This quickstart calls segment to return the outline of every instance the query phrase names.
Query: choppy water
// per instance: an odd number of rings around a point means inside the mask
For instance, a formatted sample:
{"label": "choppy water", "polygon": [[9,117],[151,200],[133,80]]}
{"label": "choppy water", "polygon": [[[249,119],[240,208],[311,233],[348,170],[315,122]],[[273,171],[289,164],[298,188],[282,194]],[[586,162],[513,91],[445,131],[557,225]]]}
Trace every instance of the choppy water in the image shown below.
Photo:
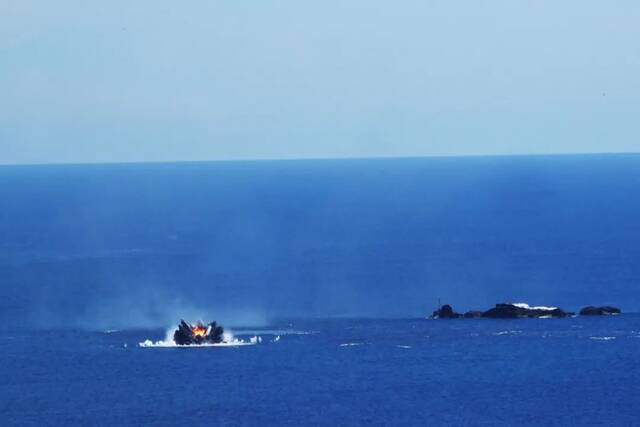
{"label": "choppy water", "polygon": [[636,406],[640,398],[640,315],[604,318],[432,321],[423,319],[395,320],[306,320],[282,321],[266,327],[235,330],[238,337],[261,336],[261,344],[235,348],[139,348],[136,343],[148,339],[164,338],[165,330],[98,332],[63,331],[35,332],[14,331],[1,333],[0,398],[3,425],[327,425],[639,425],[640,416]]}

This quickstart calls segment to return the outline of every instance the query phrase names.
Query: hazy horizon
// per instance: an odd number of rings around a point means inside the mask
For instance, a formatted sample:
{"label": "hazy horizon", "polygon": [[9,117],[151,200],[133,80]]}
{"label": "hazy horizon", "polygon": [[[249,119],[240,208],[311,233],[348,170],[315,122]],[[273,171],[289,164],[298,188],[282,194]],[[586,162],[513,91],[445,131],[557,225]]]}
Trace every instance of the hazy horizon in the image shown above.
{"label": "hazy horizon", "polygon": [[485,158],[551,157],[571,157],[614,156],[640,156],[640,152],[606,152],[552,153],[510,154],[477,154],[443,155],[403,156],[380,156],[358,157],[319,157],[297,158],[259,158],[203,159],[191,159],[135,161],[137,160],[125,161],[77,162],[20,163],[0,163],[0,167],[25,166],[57,166],[114,165],[178,164],[201,163],[232,163],[237,162],[241,163],[245,162],[249,163],[254,162],[293,162],[324,161],[356,161],[379,160],[395,160],[446,159]]}

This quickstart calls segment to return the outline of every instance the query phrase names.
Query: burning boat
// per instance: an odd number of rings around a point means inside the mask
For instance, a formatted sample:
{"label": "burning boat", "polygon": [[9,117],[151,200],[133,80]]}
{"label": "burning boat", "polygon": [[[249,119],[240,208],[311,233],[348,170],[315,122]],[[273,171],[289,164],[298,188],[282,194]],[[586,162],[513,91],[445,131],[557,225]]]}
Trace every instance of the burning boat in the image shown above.
{"label": "burning boat", "polygon": [[174,341],[177,345],[213,344],[217,344],[222,343],[224,338],[223,336],[224,332],[223,328],[214,321],[205,326],[202,322],[198,322],[194,325],[191,325],[183,320],[182,319],[173,337]]}
{"label": "burning boat", "polygon": [[254,336],[246,340],[235,338],[229,333],[225,333],[223,328],[214,321],[206,325],[201,322],[197,322],[192,325],[182,319],[177,329],[172,329],[167,331],[167,335],[164,340],[156,341],[146,340],[139,343],[139,347],[158,347],[162,348],[189,347],[232,347],[252,345],[262,342],[261,336]]}

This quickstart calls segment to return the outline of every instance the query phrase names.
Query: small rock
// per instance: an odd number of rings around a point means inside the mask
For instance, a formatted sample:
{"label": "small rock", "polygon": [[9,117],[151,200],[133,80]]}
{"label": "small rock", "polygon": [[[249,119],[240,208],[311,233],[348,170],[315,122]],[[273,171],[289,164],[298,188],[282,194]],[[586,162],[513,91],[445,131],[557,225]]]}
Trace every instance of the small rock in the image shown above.
{"label": "small rock", "polygon": [[462,317],[462,315],[458,313],[454,312],[451,306],[447,304],[445,304],[438,310],[434,311],[431,317],[434,319],[447,319],[458,318]]}
{"label": "small rock", "polygon": [[584,316],[603,315],[616,315],[621,313],[621,310],[619,308],[610,306],[603,306],[597,307],[593,306],[589,306],[580,310],[579,314]]}

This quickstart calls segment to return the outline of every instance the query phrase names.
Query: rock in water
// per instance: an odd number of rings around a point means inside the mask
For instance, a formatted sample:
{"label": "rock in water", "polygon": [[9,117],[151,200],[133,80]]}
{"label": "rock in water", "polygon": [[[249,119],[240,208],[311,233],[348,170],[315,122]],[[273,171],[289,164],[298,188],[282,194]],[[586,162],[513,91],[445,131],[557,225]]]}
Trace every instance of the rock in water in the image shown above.
{"label": "rock in water", "polygon": [[470,310],[472,311],[468,311],[464,314],[464,318],[481,318],[484,312],[476,310]]}
{"label": "rock in water", "polygon": [[574,313],[566,312],[559,308],[555,307],[532,307],[527,304],[521,303],[516,304],[498,304],[493,308],[483,313],[481,317],[492,318],[530,318],[553,317],[565,317]]}
{"label": "rock in water", "polygon": [[195,325],[191,325],[183,320],[182,319],[174,335],[174,342],[179,345],[208,344],[222,343],[224,331],[222,327],[217,325],[215,321],[206,326],[199,321]]}
{"label": "rock in water", "polygon": [[610,306],[603,306],[597,307],[593,306],[589,306],[580,310],[579,314],[584,316],[603,315],[616,315],[621,313],[621,310],[619,308]]}
{"label": "rock in water", "polygon": [[454,312],[451,306],[447,304],[445,304],[438,310],[434,311],[431,317],[434,319],[447,319],[458,318],[462,317],[462,315],[458,313]]}

